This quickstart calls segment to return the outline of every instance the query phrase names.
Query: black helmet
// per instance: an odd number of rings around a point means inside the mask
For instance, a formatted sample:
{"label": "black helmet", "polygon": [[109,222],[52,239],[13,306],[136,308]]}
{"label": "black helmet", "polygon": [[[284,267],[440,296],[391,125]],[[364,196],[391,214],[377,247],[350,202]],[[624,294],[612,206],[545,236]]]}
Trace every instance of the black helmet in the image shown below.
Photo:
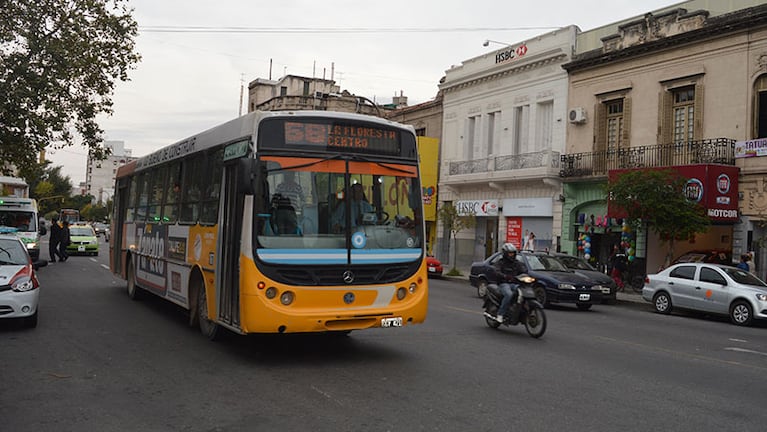
{"label": "black helmet", "polygon": [[517,252],[517,248],[511,243],[505,243],[501,248],[502,252],[504,256],[508,256],[512,254],[516,254]]}

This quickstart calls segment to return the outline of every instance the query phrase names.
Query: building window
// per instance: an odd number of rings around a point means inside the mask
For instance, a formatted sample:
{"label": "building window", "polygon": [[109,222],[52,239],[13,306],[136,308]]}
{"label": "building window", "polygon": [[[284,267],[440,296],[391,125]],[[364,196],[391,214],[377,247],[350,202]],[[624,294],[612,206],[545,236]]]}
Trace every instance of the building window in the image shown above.
{"label": "building window", "polygon": [[529,129],[529,116],[530,106],[528,105],[519,106],[514,108],[514,135],[512,155],[516,155],[525,153],[528,151]]}
{"label": "building window", "polygon": [[466,150],[467,148],[466,160],[472,160],[481,156],[481,150],[479,147],[480,142],[477,135],[479,134],[480,130],[478,124],[481,118],[480,116],[468,117],[466,132]]}
{"label": "building window", "polygon": [[763,138],[767,137],[767,75],[762,75],[756,80],[754,88],[755,100],[753,138]]}
{"label": "building window", "polygon": [[660,134],[659,139],[659,144],[679,144],[701,139],[703,119],[703,105],[704,87],[699,77],[694,78],[687,78],[664,84],[664,90],[661,95],[661,109],[659,113]]}
{"label": "building window", "polygon": [[287,94],[287,90],[288,90],[287,86],[281,86],[280,91],[280,96],[286,96]]}
{"label": "building window", "polygon": [[622,136],[623,138],[623,129],[624,125],[623,120],[623,99],[606,102],[606,124],[607,150],[616,150],[623,147]]}
{"label": "building window", "polygon": [[692,142],[694,138],[694,117],[695,111],[694,107],[695,97],[695,88],[691,86],[673,90],[673,143]]}
{"label": "building window", "polygon": [[419,128],[414,130],[417,136],[426,136],[426,128]]}
{"label": "building window", "polygon": [[549,150],[552,148],[553,132],[553,101],[546,101],[537,104],[536,111],[536,146],[538,151],[545,150]]}
{"label": "building window", "polygon": [[308,81],[304,81],[303,84],[303,96],[308,96],[309,94],[310,88],[310,84]]}
{"label": "building window", "polygon": [[500,149],[499,133],[499,129],[501,122],[501,112],[493,112],[488,114],[487,123],[487,154],[490,155],[498,154]]}

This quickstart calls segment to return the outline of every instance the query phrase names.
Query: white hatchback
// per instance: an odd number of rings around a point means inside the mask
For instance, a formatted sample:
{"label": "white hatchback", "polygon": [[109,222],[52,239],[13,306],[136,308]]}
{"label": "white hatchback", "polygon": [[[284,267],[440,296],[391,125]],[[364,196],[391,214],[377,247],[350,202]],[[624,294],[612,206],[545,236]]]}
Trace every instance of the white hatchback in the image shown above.
{"label": "white hatchback", "polygon": [[767,319],[767,284],[747,271],[726,265],[703,263],[678,263],[656,274],[647,275],[642,293],[643,298],[654,305],[655,310],[660,313],[669,314],[673,308],[687,309],[729,316],[731,322],[737,325],[751,325],[754,319]]}
{"label": "white hatchback", "polygon": [[25,246],[17,236],[0,235],[0,318],[21,318],[27,327],[36,327],[38,322],[38,309],[40,286],[35,272],[38,267],[48,265],[44,260],[37,261],[34,265]]}

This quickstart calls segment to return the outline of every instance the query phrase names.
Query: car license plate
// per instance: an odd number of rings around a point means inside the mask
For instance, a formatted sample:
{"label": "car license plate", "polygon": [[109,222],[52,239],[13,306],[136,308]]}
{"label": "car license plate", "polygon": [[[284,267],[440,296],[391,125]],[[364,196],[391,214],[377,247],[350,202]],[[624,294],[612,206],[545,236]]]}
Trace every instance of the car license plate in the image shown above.
{"label": "car license plate", "polygon": [[580,294],[579,297],[579,301],[586,301],[590,300],[590,294]]}
{"label": "car license plate", "polygon": [[381,321],[381,327],[401,327],[402,325],[402,318],[400,317],[395,317],[391,318],[382,318]]}
{"label": "car license plate", "polygon": [[84,252],[85,250],[85,246],[78,246],[78,252]]}
{"label": "car license plate", "polygon": [[428,270],[430,272],[434,272],[437,270],[433,267],[429,267]]}

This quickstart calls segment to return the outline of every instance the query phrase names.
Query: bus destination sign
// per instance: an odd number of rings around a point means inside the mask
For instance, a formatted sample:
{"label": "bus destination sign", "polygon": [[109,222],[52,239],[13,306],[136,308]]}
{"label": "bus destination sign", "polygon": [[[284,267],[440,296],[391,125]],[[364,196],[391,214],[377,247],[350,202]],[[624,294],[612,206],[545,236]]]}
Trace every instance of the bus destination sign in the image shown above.
{"label": "bus destination sign", "polygon": [[377,153],[381,154],[396,155],[400,154],[399,135],[396,131],[369,126],[355,125],[329,124],[295,122],[285,122],[284,136],[286,146],[321,146],[328,150],[333,150],[349,152]]}

